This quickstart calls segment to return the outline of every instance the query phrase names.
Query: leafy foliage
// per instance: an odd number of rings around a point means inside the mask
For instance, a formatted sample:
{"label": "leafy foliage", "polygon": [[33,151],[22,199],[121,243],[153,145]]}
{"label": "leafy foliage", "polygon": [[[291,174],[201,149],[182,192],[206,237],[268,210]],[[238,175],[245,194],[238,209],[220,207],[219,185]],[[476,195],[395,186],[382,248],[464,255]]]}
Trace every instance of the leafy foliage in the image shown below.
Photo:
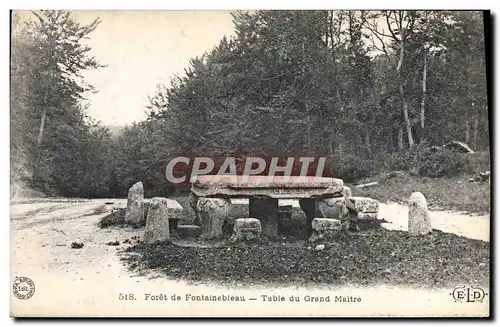
{"label": "leafy foliage", "polygon": [[77,24],[66,11],[44,11],[35,15],[35,20],[20,28],[12,37],[11,86],[12,162],[11,177],[50,194],[91,197],[102,196],[124,196],[134,181],[143,180],[147,196],[164,194],[164,165],[172,156],[267,156],[327,156],[330,160],[330,175],[351,181],[373,174],[378,169],[410,170],[425,176],[445,176],[463,171],[463,160],[449,152],[429,152],[429,146],[456,140],[464,141],[476,149],[489,149],[489,140],[483,22],[481,12],[387,11],[271,11],[237,12],[233,14],[235,37],[223,39],[201,57],[191,59],[183,74],[172,79],[170,85],[160,85],[150,97],[148,118],[131,126],[114,139],[104,127],[85,117],[84,95],[94,89],[80,77],[83,70],[103,67],[88,54],[90,48],[82,43],[100,23],[99,19],[86,26]]}
{"label": "leafy foliage", "polygon": [[93,57],[87,56],[91,48],[80,42],[85,38],[99,25],[98,19],[88,25],[80,25],[72,19],[69,12],[48,10],[34,13],[35,19],[22,24],[18,22],[17,28],[12,37],[13,60],[11,62],[11,158],[12,163],[11,178],[14,183],[26,184],[49,194],[86,197],[101,196],[108,193],[107,185],[110,168],[108,159],[110,152],[108,130],[94,123],[85,115],[85,107],[82,101],[86,92],[93,91],[93,87],[82,79],[81,72],[88,69],[95,69],[103,67]]}

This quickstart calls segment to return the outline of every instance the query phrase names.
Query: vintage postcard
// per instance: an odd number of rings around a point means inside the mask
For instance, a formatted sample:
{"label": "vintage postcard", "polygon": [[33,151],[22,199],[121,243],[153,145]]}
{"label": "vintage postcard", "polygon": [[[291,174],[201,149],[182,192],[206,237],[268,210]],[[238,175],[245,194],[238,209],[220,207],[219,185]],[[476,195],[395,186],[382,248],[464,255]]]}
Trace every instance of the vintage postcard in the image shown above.
{"label": "vintage postcard", "polygon": [[491,67],[490,13],[481,11],[350,10],[137,11],[12,10],[11,17],[10,100],[10,313],[11,317],[489,317],[492,298],[490,287],[490,148],[488,78]]}

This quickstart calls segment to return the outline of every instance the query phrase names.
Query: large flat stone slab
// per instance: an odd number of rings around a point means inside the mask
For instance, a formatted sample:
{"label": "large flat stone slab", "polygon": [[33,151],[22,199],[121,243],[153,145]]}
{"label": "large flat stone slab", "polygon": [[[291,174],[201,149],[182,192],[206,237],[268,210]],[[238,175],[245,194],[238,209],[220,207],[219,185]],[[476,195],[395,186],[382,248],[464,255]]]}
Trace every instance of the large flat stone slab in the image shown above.
{"label": "large flat stone slab", "polygon": [[190,190],[196,195],[202,197],[214,196],[241,197],[260,196],[278,199],[297,199],[317,197],[338,197],[343,196],[343,181],[340,179],[321,177],[308,177],[292,176],[288,177],[280,176],[275,176],[270,178],[267,176],[243,176],[245,175],[231,176],[203,175],[197,177]]}

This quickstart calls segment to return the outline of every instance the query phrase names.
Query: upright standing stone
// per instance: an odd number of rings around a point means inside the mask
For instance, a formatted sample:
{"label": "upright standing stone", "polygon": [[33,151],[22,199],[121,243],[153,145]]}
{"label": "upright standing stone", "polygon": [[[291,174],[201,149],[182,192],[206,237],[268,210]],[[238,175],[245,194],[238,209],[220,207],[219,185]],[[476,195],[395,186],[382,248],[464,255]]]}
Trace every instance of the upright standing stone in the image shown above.
{"label": "upright standing stone", "polygon": [[411,194],[409,201],[408,222],[408,228],[409,234],[413,236],[424,235],[428,234],[432,231],[431,222],[426,200],[423,194],[419,192],[415,192]]}
{"label": "upright standing stone", "polygon": [[317,199],[313,198],[302,198],[304,199],[299,199],[299,205],[301,209],[302,209],[306,216],[306,220],[307,226],[306,224],[307,232],[308,236],[311,236],[313,232],[312,223],[313,219],[317,217],[318,207],[318,203]]}
{"label": "upright standing stone", "polygon": [[201,238],[206,239],[214,239],[221,238],[223,235],[222,227],[225,220],[229,212],[231,203],[229,199],[223,198],[209,198],[199,197],[197,204],[197,210],[199,215],[202,222],[202,231]]}
{"label": "upright standing stone", "polygon": [[191,192],[190,191],[189,198],[189,203],[192,210],[194,214],[194,218],[192,223],[195,225],[200,226],[202,225],[201,219],[198,212],[197,205],[198,200],[198,196]]}
{"label": "upright standing stone", "polygon": [[278,237],[278,199],[276,199],[265,197],[250,197],[249,204],[249,213],[250,217],[255,217],[259,219],[261,223],[262,229],[263,234],[271,238],[275,238]]}
{"label": "upright standing stone", "polygon": [[165,198],[155,197],[150,201],[149,206],[146,222],[144,241],[146,243],[153,243],[158,241],[162,242],[170,240],[169,221],[169,215],[168,200]]}
{"label": "upright standing stone", "polygon": [[318,217],[326,218],[330,218],[342,220],[348,213],[346,205],[346,201],[344,197],[338,197],[336,198],[327,198],[318,200],[318,210],[319,214]]}
{"label": "upright standing stone", "polygon": [[125,215],[125,222],[131,224],[137,225],[141,223],[144,219],[144,197],[143,186],[142,182],[137,182],[129,189],[128,194],[127,205]]}

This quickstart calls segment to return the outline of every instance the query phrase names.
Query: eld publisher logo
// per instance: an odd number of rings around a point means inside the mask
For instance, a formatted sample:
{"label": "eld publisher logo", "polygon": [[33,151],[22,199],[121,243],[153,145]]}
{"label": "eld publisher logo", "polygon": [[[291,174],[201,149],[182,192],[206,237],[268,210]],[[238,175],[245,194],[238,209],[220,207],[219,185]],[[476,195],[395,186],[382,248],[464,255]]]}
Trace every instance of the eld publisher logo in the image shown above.
{"label": "eld publisher logo", "polygon": [[476,287],[468,287],[462,286],[464,287],[457,287],[449,294],[453,296],[455,302],[469,302],[467,303],[476,302],[482,302],[484,298],[488,295],[483,289]]}

